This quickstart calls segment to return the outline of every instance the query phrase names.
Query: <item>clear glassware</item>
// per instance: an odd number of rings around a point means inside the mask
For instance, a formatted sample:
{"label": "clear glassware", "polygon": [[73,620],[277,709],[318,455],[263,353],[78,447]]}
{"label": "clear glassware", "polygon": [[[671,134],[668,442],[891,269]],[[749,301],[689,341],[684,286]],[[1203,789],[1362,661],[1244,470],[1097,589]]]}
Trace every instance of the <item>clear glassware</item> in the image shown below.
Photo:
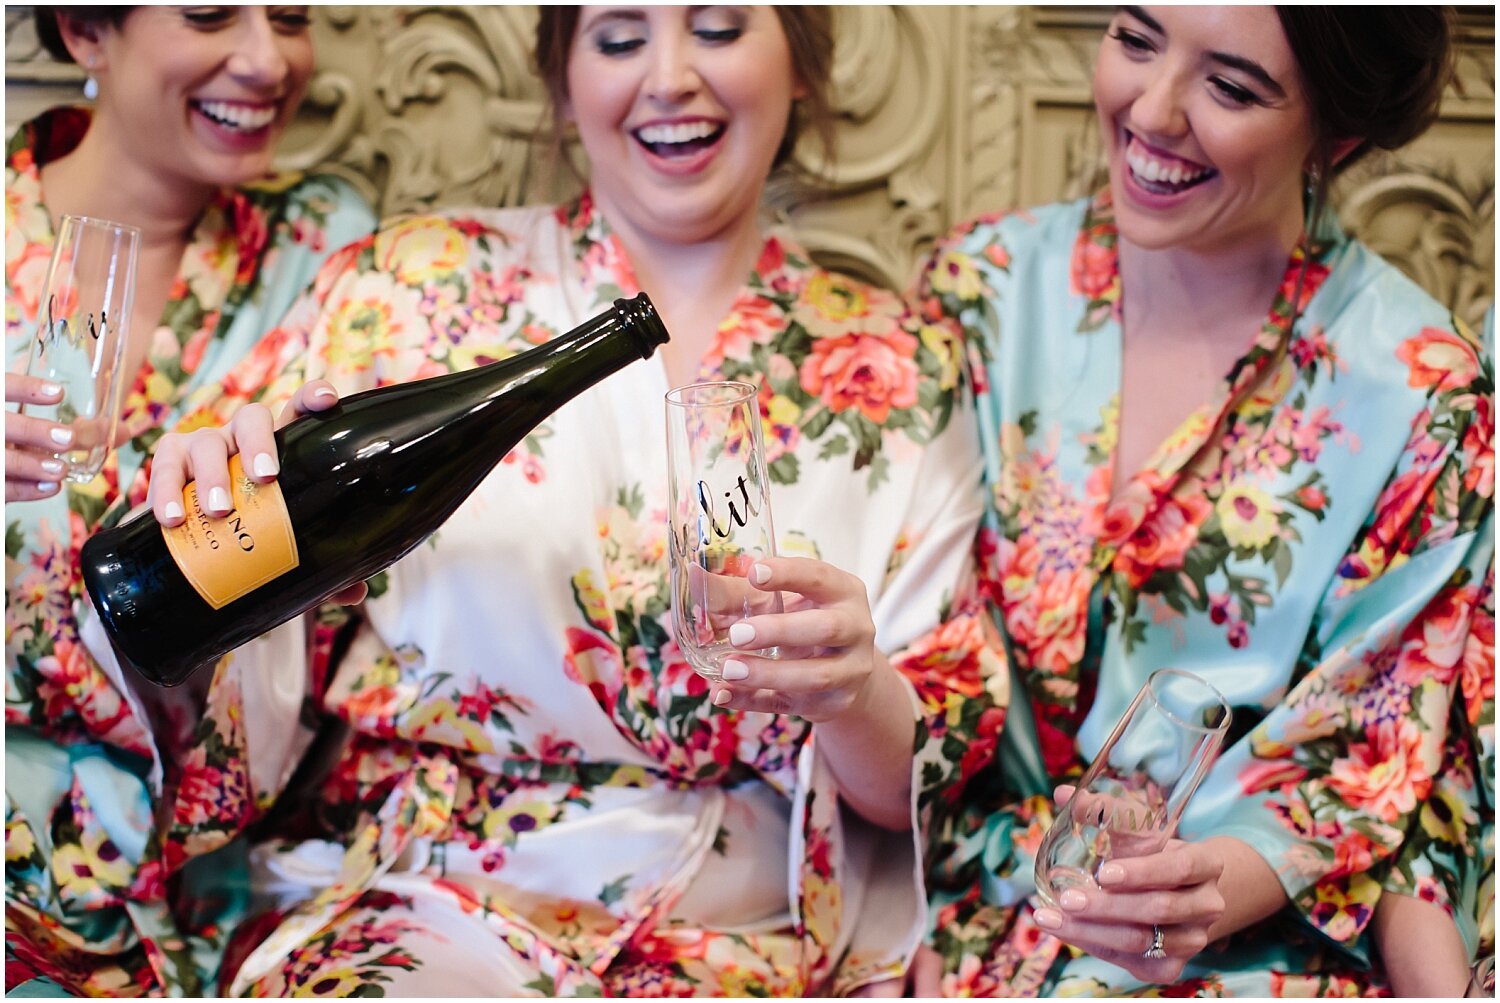
{"label": "clear glassware", "polygon": [[[754,588],[747,576],[758,559],[776,554],[759,407],[754,386],[736,382],[709,382],[678,387],[666,394],[670,505],[669,548],[674,630],[681,650],[697,672],[713,681],[721,678],[723,662],[737,651],[727,637],[730,626],[748,617],[783,610],[781,593]],[[776,657],[777,651],[772,648],[752,652],[763,657]]]}
{"label": "clear glassware", "polygon": [[133,227],[97,218],[65,215],[61,219],[39,299],[36,334],[25,372],[62,386],[62,400],[56,405],[23,404],[21,412],[70,426],[73,432],[71,447],[54,455],[64,463],[66,479],[86,484],[98,474],[113,443],[127,381],[124,359],[134,300],[141,232]]}
{"label": "clear glassware", "polygon": [[1056,908],[1059,894],[1071,887],[1095,886],[1098,866],[1113,858],[1140,856],[1161,850],[1174,833],[1183,810],[1215,758],[1231,723],[1231,709],[1218,690],[1197,676],[1175,668],[1155,671],[1133,700],[1044,837],[1036,858],[1035,878],[1039,899]]}

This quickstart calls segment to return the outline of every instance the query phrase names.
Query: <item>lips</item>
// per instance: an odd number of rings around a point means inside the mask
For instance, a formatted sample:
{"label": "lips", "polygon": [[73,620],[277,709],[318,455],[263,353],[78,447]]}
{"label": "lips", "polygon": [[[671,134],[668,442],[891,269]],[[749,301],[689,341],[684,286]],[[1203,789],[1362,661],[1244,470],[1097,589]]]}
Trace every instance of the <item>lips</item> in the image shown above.
{"label": "lips", "polygon": [[1205,165],[1171,155],[1146,144],[1128,130],[1124,130],[1126,139],[1125,160],[1133,180],[1148,192],[1159,195],[1174,195],[1188,190],[1217,176],[1217,171]]}
{"label": "lips", "polygon": [[723,123],[705,119],[683,121],[651,123],[633,129],[631,135],[655,156],[671,159],[692,157],[718,143],[727,129]]}
{"label": "lips", "polygon": [[200,99],[189,100],[190,107],[219,127],[238,133],[249,134],[258,132],[269,126],[277,118],[277,106],[273,104],[236,102]]}

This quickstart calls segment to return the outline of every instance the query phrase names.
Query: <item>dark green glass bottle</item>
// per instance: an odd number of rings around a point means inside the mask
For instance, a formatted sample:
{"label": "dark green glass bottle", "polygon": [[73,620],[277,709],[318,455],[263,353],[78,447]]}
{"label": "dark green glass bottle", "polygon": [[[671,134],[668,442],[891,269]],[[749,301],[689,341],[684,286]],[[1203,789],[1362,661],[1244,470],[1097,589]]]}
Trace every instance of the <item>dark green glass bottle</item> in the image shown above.
{"label": "dark green glass bottle", "polygon": [[351,395],[329,410],[300,417],[276,433],[281,469],[274,486],[256,486],[231,466],[235,511],[217,520],[199,508],[194,484],[186,491],[187,526],[166,531],[148,514],[94,536],[81,548],[83,582],[119,655],[156,684],[177,685],[202,666],[393,564],[436,530],[514,446],[558,407],[635,359],[646,359],[669,337],[644,293],[543,345],[489,366]]}

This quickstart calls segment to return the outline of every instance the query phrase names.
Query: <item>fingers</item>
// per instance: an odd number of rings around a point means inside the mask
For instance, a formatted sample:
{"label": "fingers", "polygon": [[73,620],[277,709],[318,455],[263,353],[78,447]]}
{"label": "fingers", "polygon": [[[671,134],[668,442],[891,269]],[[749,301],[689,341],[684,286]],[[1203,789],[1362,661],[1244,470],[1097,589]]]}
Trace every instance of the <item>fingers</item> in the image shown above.
{"label": "fingers", "polygon": [[56,404],[62,399],[63,389],[59,384],[36,377],[17,373],[6,373],[5,389],[7,402],[42,404]]}
{"label": "fingers", "polygon": [[910,996],[917,998],[938,998],[942,996],[941,983],[944,967],[942,957],[932,948],[924,944],[919,947],[912,960],[909,973]]}
{"label": "fingers", "polygon": [[1101,886],[1113,893],[1118,893],[1180,888],[1186,886],[1216,884],[1223,871],[1223,859],[1201,844],[1174,841],[1163,851],[1142,856],[1113,859],[1099,867],[1098,879]]}
{"label": "fingers", "polygon": [[[279,471],[278,452],[275,440],[275,428],[270,411],[262,405],[249,405],[237,412],[230,424],[236,450],[242,457],[242,467],[246,475],[256,483],[266,483],[273,479]],[[228,486],[227,467],[224,473],[224,486]]]}
{"label": "fingers", "polygon": [[1075,927],[1088,929],[1134,927],[1144,923],[1166,926],[1172,925],[1199,924],[1205,927],[1222,913],[1223,903],[1215,885],[1195,885],[1177,889],[1126,893],[1105,892],[1080,888],[1068,889],[1058,897],[1063,913],[1075,922]]}
{"label": "fingers", "polygon": [[339,399],[337,391],[328,380],[314,380],[302,386],[283,410],[276,423],[277,428],[283,427],[291,421],[306,414],[325,410],[337,404]]}
{"label": "fingers", "polygon": [[868,592],[859,578],[826,562],[808,558],[767,557],[759,559],[750,571],[749,580],[755,587],[767,591],[789,591],[798,593],[816,604],[828,605],[855,600],[861,601],[868,605]]}

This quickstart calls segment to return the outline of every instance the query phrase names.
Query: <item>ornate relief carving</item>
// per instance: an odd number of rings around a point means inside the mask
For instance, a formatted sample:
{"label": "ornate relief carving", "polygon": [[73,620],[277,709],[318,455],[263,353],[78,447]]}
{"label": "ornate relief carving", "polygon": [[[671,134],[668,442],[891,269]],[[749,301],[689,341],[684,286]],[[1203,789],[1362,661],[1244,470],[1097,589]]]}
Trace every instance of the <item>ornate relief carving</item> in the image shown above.
{"label": "ornate relief carving", "polygon": [[[1099,146],[1089,94],[1094,54],[1112,8],[1100,6],[894,6],[838,6],[834,100],[839,115],[836,158],[832,163],[813,142],[802,144],[793,170],[776,176],[768,191],[768,210],[789,218],[820,261],[893,286],[903,286],[933,241],[957,222],[978,213],[1080,195],[1098,183]],[[284,149],[284,164],[336,170],[355,182],[386,212],[455,205],[507,205],[564,199],[577,189],[577,177],[549,155],[542,88],[530,65],[535,9],[528,6],[317,6],[313,8],[320,68]],[[1346,225],[1471,320],[1494,301],[1494,11],[1465,7],[1460,14],[1458,80],[1438,128],[1396,158],[1371,159],[1342,180],[1337,193]],[[54,63],[37,47],[28,7],[6,7],[7,127],[54,103],[78,100],[79,68]]]}

